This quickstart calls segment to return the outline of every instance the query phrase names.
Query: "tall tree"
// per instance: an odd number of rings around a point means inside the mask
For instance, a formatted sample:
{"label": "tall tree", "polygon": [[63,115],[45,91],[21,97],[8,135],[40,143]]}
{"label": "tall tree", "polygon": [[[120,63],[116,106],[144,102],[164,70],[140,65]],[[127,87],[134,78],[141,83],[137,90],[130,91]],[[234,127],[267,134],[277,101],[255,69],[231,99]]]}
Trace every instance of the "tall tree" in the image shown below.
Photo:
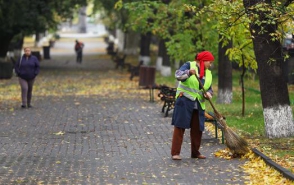
{"label": "tall tree", "polygon": [[[293,6],[287,6],[293,2],[289,0],[284,4],[274,1],[273,3],[269,0],[264,1],[260,0],[243,0],[244,4],[239,1],[214,1],[205,5],[204,1],[193,4],[189,0],[184,1],[173,1],[169,4],[167,9],[158,2],[152,3],[148,1],[144,1],[139,4],[130,3],[126,6],[134,13],[133,25],[141,28],[150,29],[152,33],[170,40],[166,44],[168,52],[174,58],[180,60],[184,60],[189,56],[194,57],[195,51],[210,48],[207,37],[208,34],[211,42],[212,35],[206,33],[213,33],[210,29],[214,29],[222,36],[220,39],[226,46],[231,40],[235,45],[231,48],[227,49],[226,54],[230,60],[238,62],[239,64],[257,71],[260,78],[260,86],[266,131],[267,137],[282,137],[292,135],[294,131],[292,111],[290,105],[286,81],[283,77],[281,65],[284,59],[281,47],[281,40],[285,30],[292,25],[283,26],[286,23],[293,22]],[[146,17],[145,10],[151,6],[155,6],[159,10],[152,25],[144,24]],[[196,14],[192,18],[185,19],[184,12],[192,12]],[[174,30],[174,34],[170,34],[169,30],[170,28]],[[165,17],[168,11],[170,20]],[[196,44],[192,41],[196,40]]]}
{"label": "tall tree", "polygon": [[[244,14],[244,9],[239,8],[243,6],[240,1],[233,1],[224,0],[220,1],[215,1],[208,6],[203,12],[211,12],[211,17],[215,19],[215,24],[212,28],[217,30],[219,34],[219,54],[218,74],[219,78],[217,103],[231,103],[233,97],[232,86],[232,65],[231,61],[236,62],[240,67],[253,69],[254,73],[257,68],[256,62],[252,47],[252,42],[248,28],[247,24],[248,18]],[[245,101],[243,101],[244,103],[242,106],[242,115],[244,115]],[[244,97],[244,84],[242,84],[242,97]]]}
{"label": "tall tree", "polygon": [[[162,63],[170,66],[175,61],[182,61],[193,60],[196,53],[204,49],[213,51],[213,53],[217,53],[217,40],[215,36],[217,36],[217,32],[210,27],[215,23],[210,22],[209,15],[194,15],[198,12],[201,12],[203,7],[203,2],[197,3],[202,5],[198,7],[185,4],[188,0],[184,1],[146,1],[125,3],[121,3],[123,7],[129,10],[129,18],[128,27],[135,30],[144,31],[151,31],[152,34],[161,39],[165,40],[166,50],[169,57],[170,64],[163,61]],[[192,16],[186,16],[187,11]],[[153,20],[152,22],[148,22],[149,18]]]}
{"label": "tall tree", "polygon": [[78,31],[81,33],[85,33],[87,32],[86,21],[87,16],[86,9],[88,7],[84,6],[80,8],[78,12],[78,18],[79,16],[78,20],[79,20],[78,24],[79,28]]}
{"label": "tall tree", "polygon": [[224,46],[223,47],[223,42],[219,42],[219,50],[218,54],[219,58],[218,69],[218,77],[219,75],[218,82],[218,91],[217,102],[223,104],[230,104],[232,101],[233,94],[232,89],[232,64],[229,58],[226,54],[227,49],[232,48],[232,42],[229,42],[229,44]]}
{"label": "tall tree", "polygon": [[8,50],[9,45],[13,37],[21,33],[24,35],[33,34],[37,32],[43,32],[50,28],[56,28],[61,18],[65,17],[70,16],[75,9],[75,5],[80,4],[87,4],[86,0],[66,0],[62,1],[56,0],[40,0],[36,1],[32,0],[22,0],[12,1],[0,0],[0,38],[1,42],[0,51],[0,58],[4,58]]}
{"label": "tall tree", "polygon": [[152,36],[151,32],[146,32],[148,33],[143,33],[141,34],[140,47],[140,59],[138,60],[143,61],[144,66],[145,65],[149,65],[151,60],[150,52],[151,36]]}
{"label": "tall tree", "polygon": [[[132,30],[127,27],[127,21],[129,16],[127,11],[123,8],[117,8],[117,0],[94,0],[94,12],[100,12],[102,21],[107,28],[110,35],[111,35],[118,39],[118,44],[117,44],[119,52],[123,52],[126,54],[135,53],[129,51],[134,51],[134,48],[133,43],[139,43],[140,38],[138,41],[133,41],[129,38],[136,39],[138,39],[137,34],[141,34],[136,31],[138,30]],[[145,62],[143,63],[149,63],[150,61],[150,55],[146,48],[146,43],[142,51],[140,51],[141,54],[145,52],[147,52],[148,56],[144,56],[147,54],[145,54],[138,60],[144,60]],[[143,40],[147,38],[146,36],[146,32],[145,31],[141,37],[139,37]],[[137,2],[140,0],[126,0],[123,2]],[[139,47],[139,44],[136,46]]]}
{"label": "tall tree", "polygon": [[164,51],[166,47],[165,48],[165,43],[163,39],[160,39],[158,43],[158,52],[156,62],[156,69],[159,71],[161,71],[162,66],[163,56],[165,51]]}
{"label": "tall tree", "polygon": [[130,30],[127,30],[126,33],[126,44],[124,49],[124,53],[127,55],[137,55],[138,53],[138,46],[140,42],[140,33]]}
{"label": "tall tree", "polygon": [[279,32],[279,25],[286,19],[280,19],[287,13],[286,8],[292,1],[287,1],[285,5],[280,6],[273,1],[269,0],[264,1],[262,0],[243,0],[244,5],[247,15],[250,18],[249,27],[251,33],[258,69],[258,73],[260,80],[260,87],[263,110],[266,133],[269,138],[284,137],[294,135],[294,127],[292,111],[290,105],[288,89],[282,70],[282,64],[284,61],[284,56],[282,50],[282,45],[280,39],[276,37]]}

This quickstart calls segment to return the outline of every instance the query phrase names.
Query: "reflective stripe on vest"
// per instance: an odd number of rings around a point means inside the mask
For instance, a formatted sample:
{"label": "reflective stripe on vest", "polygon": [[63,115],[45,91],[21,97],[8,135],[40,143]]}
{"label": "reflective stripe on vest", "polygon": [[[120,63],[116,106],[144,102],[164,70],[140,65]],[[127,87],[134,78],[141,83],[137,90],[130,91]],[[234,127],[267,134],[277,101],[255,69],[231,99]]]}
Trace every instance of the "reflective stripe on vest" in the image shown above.
{"label": "reflective stripe on vest", "polygon": [[[177,88],[176,97],[177,98],[180,93],[181,92],[182,92],[184,96],[193,101],[195,101],[197,98],[203,110],[205,110],[205,99],[203,95],[203,91],[199,89],[199,83],[195,75],[193,75],[191,76],[183,82],[179,82],[179,84]],[[205,72],[205,82],[203,85],[205,90],[207,91],[210,87],[212,83],[212,75],[210,70],[206,69]],[[195,69],[197,75],[198,73],[198,69],[195,61],[191,62],[190,63],[190,69]]]}

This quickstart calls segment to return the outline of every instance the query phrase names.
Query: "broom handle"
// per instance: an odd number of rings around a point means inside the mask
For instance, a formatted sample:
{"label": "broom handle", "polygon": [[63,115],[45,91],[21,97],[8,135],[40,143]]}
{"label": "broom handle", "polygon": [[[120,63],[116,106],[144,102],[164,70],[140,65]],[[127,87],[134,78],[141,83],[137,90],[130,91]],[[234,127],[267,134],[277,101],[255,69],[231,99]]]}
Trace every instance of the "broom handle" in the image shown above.
{"label": "broom handle", "polygon": [[[215,113],[216,114],[220,117],[222,117],[218,112],[214,106],[211,100],[209,99],[211,98],[207,98],[209,102]],[[203,86],[202,82],[201,81],[197,75],[195,74],[196,77],[199,82],[200,85],[202,89],[205,94],[207,93]]]}

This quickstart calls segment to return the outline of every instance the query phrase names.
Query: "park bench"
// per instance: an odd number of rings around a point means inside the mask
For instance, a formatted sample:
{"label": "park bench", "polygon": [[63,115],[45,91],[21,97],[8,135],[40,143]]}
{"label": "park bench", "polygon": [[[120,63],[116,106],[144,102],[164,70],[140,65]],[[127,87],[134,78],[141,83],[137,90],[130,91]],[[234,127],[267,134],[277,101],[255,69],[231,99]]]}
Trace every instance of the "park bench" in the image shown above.
{"label": "park bench", "polygon": [[127,56],[126,54],[125,54],[121,56],[120,54],[116,54],[113,59],[113,60],[116,64],[116,67],[114,68],[118,69],[120,66],[122,70],[125,66],[125,60]]}
{"label": "park bench", "polygon": [[214,125],[215,131],[215,139],[218,139],[218,130],[222,131],[221,132],[221,140],[223,145],[224,143],[224,131],[223,126],[220,125],[215,117],[214,113],[205,111],[205,122],[212,123]]}
{"label": "park bench", "polygon": [[169,116],[168,115],[168,112],[172,110],[174,108],[176,92],[176,88],[169,87],[164,85],[163,85],[161,86],[160,87],[160,92],[158,93],[158,97],[164,102],[162,108],[162,113],[165,113],[165,117]]}
{"label": "park bench", "polygon": [[136,66],[134,66],[130,64],[125,63],[127,64],[125,65],[128,65],[128,71],[129,71],[131,75],[130,76],[130,80],[132,80],[135,76],[139,76],[140,66],[143,65],[143,61],[140,61],[138,65]]}
{"label": "park bench", "polygon": [[118,50],[118,48],[115,49],[114,42],[108,42],[108,46],[106,47],[106,51],[108,55],[110,55],[112,60],[115,61],[119,53]]}
{"label": "park bench", "polygon": [[113,49],[116,48],[114,46],[114,42],[108,42],[108,46],[106,48],[107,54],[111,55],[115,55],[117,52],[118,51]]}

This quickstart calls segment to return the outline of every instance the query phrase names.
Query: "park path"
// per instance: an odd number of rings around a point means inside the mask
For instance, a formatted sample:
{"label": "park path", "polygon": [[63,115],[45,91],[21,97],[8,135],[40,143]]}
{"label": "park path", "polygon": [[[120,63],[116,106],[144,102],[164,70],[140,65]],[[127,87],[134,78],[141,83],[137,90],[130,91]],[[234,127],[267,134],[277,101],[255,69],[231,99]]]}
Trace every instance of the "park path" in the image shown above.
{"label": "park path", "polygon": [[[75,64],[72,39],[57,41],[55,48],[51,50],[51,59],[41,61],[41,72],[35,83],[33,102],[34,108],[30,109],[21,109],[18,104],[7,104],[8,108],[0,110],[0,184],[6,185],[13,184],[44,184],[51,185],[55,184],[84,185],[109,184],[175,184],[189,185],[201,184],[205,185],[220,184],[245,184],[244,174],[240,166],[246,162],[240,159],[228,160],[214,157],[214,152],[226,147],[217,140],[206,130],[202,142],[201,152],[207,156],[207,160],[190,159],[190,149],[189,132],[186,132],[182,149],[182,161],[171,161],[170,148],[173,128],[170,124],[172,116],[166,117],[161,113],[162,103],[156,99],[153,103],[149,101],[149,94],[148,90],[139,89],[137,77],[132,81],[128,81],[129,73],[115,70],[113,62],[103,55],[105,46],[101,38],[84,39],[86,48],[83,64]],[[3,82],[9,84],[18,82],[14,76],[11,80]]]}

